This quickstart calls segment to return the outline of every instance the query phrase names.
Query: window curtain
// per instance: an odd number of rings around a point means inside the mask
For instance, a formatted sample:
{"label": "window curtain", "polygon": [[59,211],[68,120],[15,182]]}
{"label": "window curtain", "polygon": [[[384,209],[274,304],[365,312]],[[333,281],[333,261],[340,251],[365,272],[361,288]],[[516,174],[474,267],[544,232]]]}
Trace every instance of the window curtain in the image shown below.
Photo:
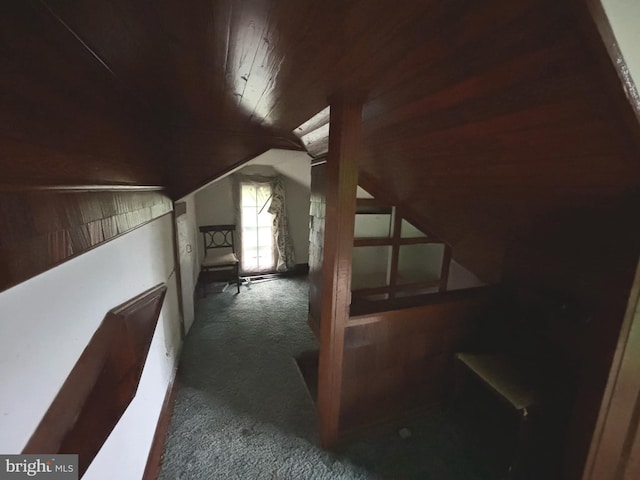
{"label": "window curtain", "polygon": [[283,272],[294,268],[295,264],[295,258],[292,240],[289,233],[288,224],[288,217],[286,211],[286,200],[284,183],[281,176],[278,176],[273,179],[272,188],[272,197],[268,212],[274,215],[273,222],[274,243],[276,247],[276,271]]}
{"label": "window curtain", "polygon": [[[273,215],[272,233],[273,237],[275,265],[276,271],[283,272],[292,269],[295,265],[295,255],[292,240],[289,233],[286,209],[286,197],[284,184],[282,176],[275,176],[249,175],[237,173],[233,175],[233,199],[235,207],[235,215],[237,227],[237,244],[242,247],[241,202],[241,184],[271,185],[272,194],[267,204],[268,212]],[[242,248],[238,248],[238,255],[242,266]]]}

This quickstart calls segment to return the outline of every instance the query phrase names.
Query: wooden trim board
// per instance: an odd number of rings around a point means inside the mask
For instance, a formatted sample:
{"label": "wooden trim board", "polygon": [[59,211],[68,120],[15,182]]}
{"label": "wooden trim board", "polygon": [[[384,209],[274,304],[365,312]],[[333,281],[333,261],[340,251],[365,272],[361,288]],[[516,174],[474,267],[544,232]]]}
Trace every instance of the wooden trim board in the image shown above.
{"label": "wooden trim board", "polygon": [[165,444],[169,429],[175,403],[176,394],[179,387],[179,381],[177,381],[177,370],[178,364],[176,362],[170,382],[169,382],[157,424],[142,480],[156,480],[160,474],[162,461],[165,449]]}

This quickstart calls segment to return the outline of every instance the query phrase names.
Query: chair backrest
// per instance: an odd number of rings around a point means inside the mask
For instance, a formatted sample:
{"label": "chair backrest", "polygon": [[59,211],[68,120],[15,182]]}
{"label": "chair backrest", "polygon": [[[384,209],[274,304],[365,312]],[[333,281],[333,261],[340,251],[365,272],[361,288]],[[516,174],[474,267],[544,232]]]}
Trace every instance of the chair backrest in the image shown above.
{"label": "chair backrest", "polygon": [[205,253],[208,249],[227,248],[231,248],[232,253],[235,253],[235,238],[236,225],[228,224],[226,225],[210,225],[200,226],[199,229],[203,234]]}

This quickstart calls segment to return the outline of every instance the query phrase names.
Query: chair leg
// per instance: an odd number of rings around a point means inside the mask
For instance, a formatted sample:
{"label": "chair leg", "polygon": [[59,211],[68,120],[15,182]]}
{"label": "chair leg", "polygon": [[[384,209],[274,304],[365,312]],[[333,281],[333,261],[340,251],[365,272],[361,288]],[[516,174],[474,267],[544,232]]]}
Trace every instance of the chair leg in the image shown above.
{"label": "chair leg", "polygon": [[206,294],[204,282],[204,276],[202,271],[201,271],[198,277],[197,285],[200,295],[201,298],[205,298]]}
{"label": "chair leg", "polygon": [[236,265],[236,278],[237,292],[239,295],[240,291],[240,284],[241,286],[239,274],[239,269]]}

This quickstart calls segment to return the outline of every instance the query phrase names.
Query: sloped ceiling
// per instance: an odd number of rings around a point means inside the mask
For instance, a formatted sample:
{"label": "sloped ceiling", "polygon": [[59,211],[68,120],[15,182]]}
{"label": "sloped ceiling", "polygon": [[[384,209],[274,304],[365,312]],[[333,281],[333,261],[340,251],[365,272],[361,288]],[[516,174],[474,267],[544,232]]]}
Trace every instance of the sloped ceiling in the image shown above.
{"label": "sloped ceiling", "polygon": [[354,86],[369,92],[363,115],[364,139],[361,170],[381,183],[456,248],[456,256],[487,279],[497,274],[502,247],[509,238],[551,211],[587,205],[637,189],[640,179],[637,143],[619,85],[605,74],[605,60],[593,39],[583,3],[552,0],[483,1],[453,0],[326,0],[146,0],[43,0],[33,3],[77,39],[109,70],[115,82],[124,85],[160,133],[162,162],[167,164],[166,182],[176,198],[270,148],[302,148],[292,131],[326,106],[328,95],[345,86]]}

